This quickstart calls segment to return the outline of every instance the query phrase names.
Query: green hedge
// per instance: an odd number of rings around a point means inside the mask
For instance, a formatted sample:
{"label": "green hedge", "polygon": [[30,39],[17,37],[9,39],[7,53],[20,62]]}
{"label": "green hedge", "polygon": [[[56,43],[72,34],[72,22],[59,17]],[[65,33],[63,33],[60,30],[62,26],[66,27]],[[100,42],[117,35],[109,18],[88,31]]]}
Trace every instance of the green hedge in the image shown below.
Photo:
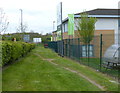
{"label": "green hedge", "polygon": [[33,49],[35,48],[35,44],[22,42],[13,42],[3,41],[2,44],[2,66],[3,66],[9,63],[13,62],[21,57],[25,56],[25,55]]}

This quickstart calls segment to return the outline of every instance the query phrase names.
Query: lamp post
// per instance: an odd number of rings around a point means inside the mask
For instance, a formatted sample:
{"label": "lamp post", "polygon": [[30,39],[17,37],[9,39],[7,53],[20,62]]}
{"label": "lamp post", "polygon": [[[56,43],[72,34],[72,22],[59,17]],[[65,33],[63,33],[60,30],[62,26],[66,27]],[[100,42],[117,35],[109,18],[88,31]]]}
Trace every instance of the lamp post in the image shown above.
{"label": "lamp post", "polygon": [[55,21],[53,21],[53,32],[55,29]]}
{"label": "lamp post", "polygon": [[19,9],[21,13],[21,24],[20,22],[21,27],[21,31],[22,37],[21,35],[21,40],[23,40],[23,34],[24,36],[23,31],[23,10],[21,9]]}
{"label": "lamp post", "polygon": [[23,10],[21,9],[19,9],[21,13],[21,32],[23,32]]}
{"label": "lamp post", "polygon": [[61,10],[60,8],[61,12],[60,10],[61,14],[61,40],[63,40],[63,34],[62,23],[62,2],[60,2],[60,6]]}

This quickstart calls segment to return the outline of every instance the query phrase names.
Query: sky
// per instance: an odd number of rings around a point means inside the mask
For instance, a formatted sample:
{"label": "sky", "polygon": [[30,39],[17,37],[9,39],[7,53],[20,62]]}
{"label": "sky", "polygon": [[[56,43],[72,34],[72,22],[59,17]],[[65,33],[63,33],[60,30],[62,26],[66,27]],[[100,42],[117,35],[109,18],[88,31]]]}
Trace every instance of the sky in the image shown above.
{"label": "sky", "polygon": [[[32,30],[35,32],[42,33],[40,34],[52,33],[52,31],[56,30],[57,22],[57,6],[59,2],[62,2],[63,8],[62,6],[63,12],[62,10],[63,15],[63,19],[64,19],[69,15],[67,14],[78,13],[85,11],[83,10],[89,11],[87,10],[92,10],[98,8],[110,8],[114,9],[118,8],[118,3],[120,0],[0,0],[0,8],[4,9],[5,15],[7,17],[7,21],[9,22],[8,28],[5,33],[15,33],[16,31],[16,30],[20,24],[20,9],[24,10],[23,11],[23,23],[25,26],[26,24],[28,28],[26,32],[28,32]],[[53,28],[53,21],[55,21],[54,26]]]}

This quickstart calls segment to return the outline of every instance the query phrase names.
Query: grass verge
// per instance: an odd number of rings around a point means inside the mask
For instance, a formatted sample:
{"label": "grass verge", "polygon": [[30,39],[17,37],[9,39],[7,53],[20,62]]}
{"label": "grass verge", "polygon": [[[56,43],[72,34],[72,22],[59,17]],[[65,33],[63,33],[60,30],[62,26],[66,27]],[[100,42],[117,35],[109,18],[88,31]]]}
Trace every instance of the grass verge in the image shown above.
{"label": "grass verge", "polygon": [[[114,81],[113,79],[94,70],[86,66],[80,64],[69,59],[60,57],[55,53],[49,49],[46,49],[42,47],[38,47],[35,49],[30,53],[23,59],[9,66],[5,69],[3,71],[2,81],[3,87],[3,91],[101,91],[99,88],[92,84],[90,82],[74,73],[73,73],[62,68],[64,65],[64,67],[68,67],[75,70],[79,72],[98,83],[105,87],[106,90],[113,91],[117,91],[118,89],[118,84],[117,84],[113,82],[109,82],[111,81],[109,80]],[[55,59],[51,62],[53,62],[60,65],[54,65],[45,60],[43,60],[39,57],[33,54],[36,53],[38,54],[45,59]]]}

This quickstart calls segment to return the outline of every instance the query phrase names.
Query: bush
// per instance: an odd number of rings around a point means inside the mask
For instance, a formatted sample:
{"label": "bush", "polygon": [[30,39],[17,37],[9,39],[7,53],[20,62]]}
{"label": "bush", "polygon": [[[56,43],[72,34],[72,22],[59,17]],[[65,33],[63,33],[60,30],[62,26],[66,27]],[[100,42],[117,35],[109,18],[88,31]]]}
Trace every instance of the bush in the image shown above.
{"label": "bush", "polygon": [[21,57],[25,56],[25,55],[33,49],[35,48],[35,44],[22,42],[13,42],[3,41],[2,44],[2,66],[6,65],[7,64],[15,61]]}

